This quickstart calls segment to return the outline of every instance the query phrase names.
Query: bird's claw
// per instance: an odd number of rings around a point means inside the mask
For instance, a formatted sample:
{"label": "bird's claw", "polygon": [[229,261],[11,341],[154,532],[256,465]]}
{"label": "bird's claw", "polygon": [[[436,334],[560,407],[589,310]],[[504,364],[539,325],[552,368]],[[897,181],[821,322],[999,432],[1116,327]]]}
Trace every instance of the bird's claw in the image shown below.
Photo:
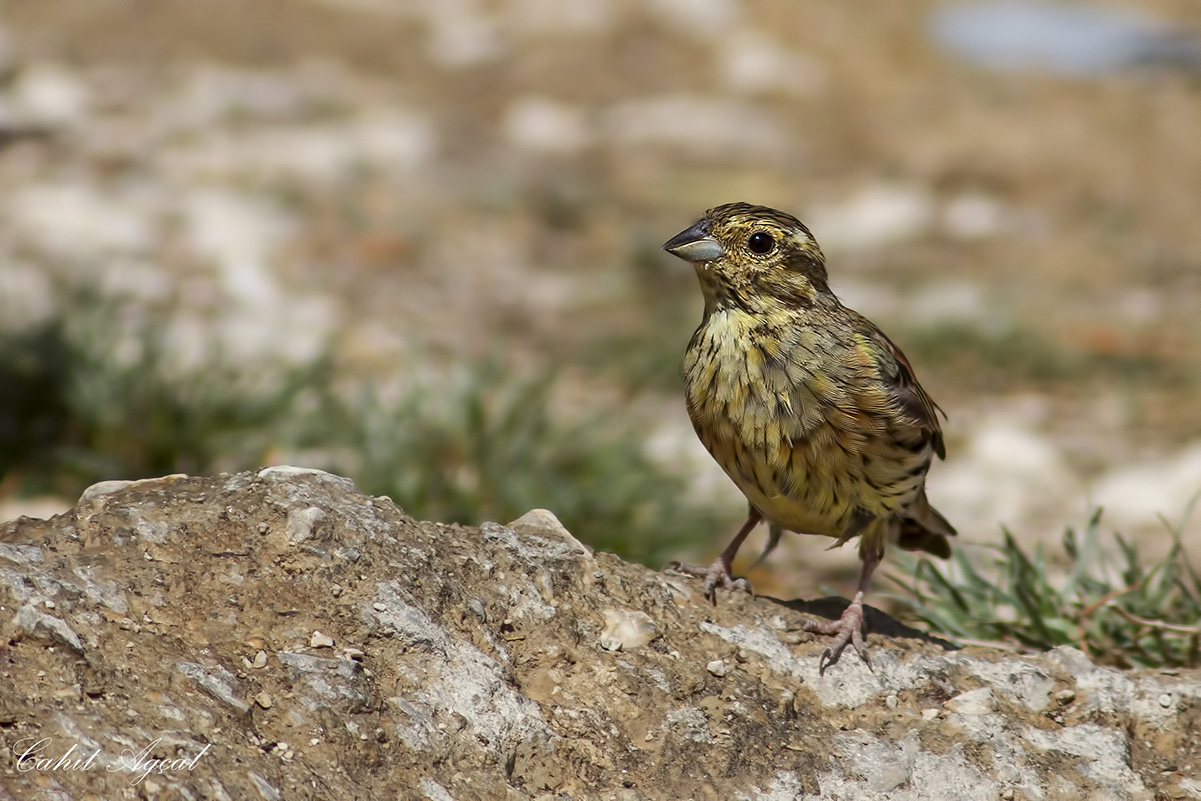
{"label": "bird's claw", "polygon": [[819,676],[824,675],[825,669],[838,662],[848,642],[850,643],[869,669],[874,670],[860,631],[852,631],[848,637],[845,631],[836,637],[835,641],[825,649],[819,658]]}
{"label": "bird's claw", "polygon": [[732,592],[737,591],[745,592],[753,598],[755,594],[752,586],[749,581],[744,578],[733,579],[727,572],[717,577],[710,573],[705,579],[703,586],[705,597],[716,607],[716,591],[718,587]]}
{"label": "bird's claw", "polygon": [[824,675],[825,669],[838,662],[847,645],[851,645],[870,670],[873,669],[862,631],[863,625],[863,612],[861,603],[855,602],[848,607],[838,621],[821,622],[806,620],[802,626],[805,631],[836,636],[833,641],[823,652],[819,658],[819,675]]}
{"label": "bird's claw", "polygon": [[750,582],[744,578],[732,578],[729,569],[720,559],[707,567],[691,565],[675,561],[670,562],[665,566],[664,571],[704,579],[702,586],[704,597],[716,606],[716,590],[720,588],[731,592],[738,591],[745,592],[754,597],[755,593]]}

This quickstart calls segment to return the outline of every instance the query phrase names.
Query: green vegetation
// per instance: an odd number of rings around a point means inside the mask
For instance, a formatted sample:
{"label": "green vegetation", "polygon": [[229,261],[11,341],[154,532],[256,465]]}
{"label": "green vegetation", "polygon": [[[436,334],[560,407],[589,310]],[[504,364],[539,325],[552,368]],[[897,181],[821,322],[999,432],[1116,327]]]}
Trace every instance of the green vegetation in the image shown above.
{"label": "green vegetation", "polygon": [[177,368],[164,341],[165,317],[149,316],[131,322],[119,303],[85,293],[69,297],[63,314],[31,329],[0,334],[0,489],[25,493],[54,492],[72,498],[94,481],[117,478],[133,479],[177,472],[200,474],[256,468],[279,454],[304,454],[303,463],[351,477],[367,493],[389,496],[415,517],[451,522],[510,521],[534,507],[550,508],[574,534],[592,546],[656,566],[683,553],[722,527],[713,511],[688,499],[683,477],[649,459],[643,446],[643,434],[628,415],[590,411],[573,420],[561,420],[550,410],[550,376],[519,376],[494,359],[463,367],[457,379],[407,380],[395,397],[370,384],[346,387],[327,357],[304,367],[235,366],[214,347],[200,370]]}
{"label": "green vegetation", "polygon": [[1195,667],[1201,664],[1201,580],[1189,564],[1179,538],[1185,521],[1172,528],[1172,549],[1156,564],[1144,564],[1135,545],[1116,533],[1112,536],[1120,555],[1109,561],[1102,556],[1100,527],[1101,511],[1097,510],[1080,536],[1072,529],[1066,530],[1062,544],[1071,569],[1060,583],[1052,580],[1047,557],[1041,544],[1029,555],[1006,530],[1003,545],[991,547],[994,557],[990,570],[977,571],[962,547],[956,551],[949,569],[906,554],[891,554],[893,566],[903,575],[890,577],[908,593],[898,599],[912,608],[912,616],[925,622],[935,632],[966,641],[984,641],[1031,650],[1043,650],[1064,644],[1080,648],[1096,661],[1120,667]]}
{"label": "green vegetation", "polygon": [[72,496],[94,481],[116,478],[140,478],[176,472],[202,473],[259,463],[273,443],[272,429],[305,389],[317,382],[328,367],[326,360],[268,378],[239,371],[220,359],[207,360],[203,368],[190,371],[178,367],[164,335],[163,318],[126,314],[119,302],[90,290],[71,289],[62,313],[28,329],[0,332],[0,482],[23,493],[52,492]]}

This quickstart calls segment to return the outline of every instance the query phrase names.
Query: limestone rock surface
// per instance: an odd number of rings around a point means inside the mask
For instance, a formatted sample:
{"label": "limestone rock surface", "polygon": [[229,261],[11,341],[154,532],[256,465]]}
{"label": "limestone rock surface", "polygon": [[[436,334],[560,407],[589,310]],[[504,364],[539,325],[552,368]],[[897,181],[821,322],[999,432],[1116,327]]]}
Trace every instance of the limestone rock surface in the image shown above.
{"label": "limestone rock surface", "polygon": [[489,523],[476,528],[413,520],[386,498],[365,497],[345,478],[301,468],[275,467],[253,473],[112,483],[90,490],[73,510],[48,520],[21,518],[0,527],[0,798],[7,799],[530,799],[891,799],[1122,799],[1201,798],[1201,679],[1196,672],[1122,672],[1099,667],[1073,648],[1026,658],[988,649],[957,649],[869,610],[874,673],[850,653],[819,677],[817,656],[826,644],[799,630],[806,614],[837,615],[837,601],[800,602],[722,594],[716,607],[705,602],[698,582],[650,570],[583,547],[551,514],[537,510],[508,526]]}

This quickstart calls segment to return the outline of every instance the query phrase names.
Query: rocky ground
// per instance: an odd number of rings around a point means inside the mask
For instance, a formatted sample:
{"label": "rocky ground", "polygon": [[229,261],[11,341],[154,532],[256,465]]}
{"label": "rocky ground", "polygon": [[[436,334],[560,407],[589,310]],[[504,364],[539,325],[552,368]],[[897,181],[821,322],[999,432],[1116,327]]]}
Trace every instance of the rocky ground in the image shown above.
{"label": "rocky ground", "polygon": [[[834,288],[905,346],[930,391],[948,411],[949,461],[932,473],[930,496],[972,542],[996,541],[1002,521],[1028,541],[1054,538],[1098,501],[1121,529],[1166,543],[1157,514],[1177,520],[1200,488],[1201,240],[1193,188],[1201,184],[1201,106],[1194,74],[1154,67],[1080,75],[982,69],[941,48],[931,31],[936,2],[911,2],[865,12],[851,4],[714,0],[394,3],[352,0],[130,4],[9,2],[0,6],[0,312],[7,328],[51,314],[60,282],[94,281],[147,307],[180,303],[168,339],[182,364],[199,359],[214,336],[231,359],[307,361],[331,339],[352,371],[386,381],[447,369],[500,343],[520,366],[558,371],[564,404],[641,409],[649,446],[662,460],[694,466],[699,494],[739,515],[741,500],[695,443],[677,398],[676,364],[700,308],[694,278],[656,248],[709,205],[742,198],[794,210],[810,224],[829,255]],[[1153,22],[1189,36],[1201,29],[1194,2],[1156,0],[1136,5]],[[814,549],[789,540],[779,577],[833,565]],[[1198,547],[1201,527],[1195,514],[1186,541]],[[31,503],[9,497],[7,518]],[[52,498],[37,509],[63,509],[70,501]]]}
{"label": "rocky ground", "polygon": [[461,527],[411,519],[387,499],[363,496],[344,478],[306,469],[278,467],[205,478],[178,476],[92,486],[71,511],[48,520],[25,518],[0,526],[0,799],[176,798],[481,799],[755,799],[1052,801],[1201,798],[1201,675],[1196,671],[1121,672],[1096,666],[1071,647],[1029,657],[981,648],[957,649],[869,610],[874,671],[851,653],[819,675],[817,657],[826,642],[799,631],[804,618],[838,614],[838,599],[808,602],[722,593],[715,608],[701,596],[697,583],[590,552],[546,512],[535,511],[506,526]]}

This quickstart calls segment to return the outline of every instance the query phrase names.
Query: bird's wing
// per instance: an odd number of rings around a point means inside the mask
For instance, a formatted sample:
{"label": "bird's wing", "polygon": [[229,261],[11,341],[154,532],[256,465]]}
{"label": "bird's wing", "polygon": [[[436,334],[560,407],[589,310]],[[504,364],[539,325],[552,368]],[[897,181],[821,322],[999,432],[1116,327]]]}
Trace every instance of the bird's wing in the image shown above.
{"label": "bird's wing", "polygon": [[887,336],[861,315],[857,315],[864,324],[857,329],[863,333],[864,339],[882,378],[901,409],[918,423],[921,430],[929,434],[935,452],[940,459],[945,458],[945,448],[938,416],[946,414],[930,397],[917,380],[910,362],[901,350]]}

